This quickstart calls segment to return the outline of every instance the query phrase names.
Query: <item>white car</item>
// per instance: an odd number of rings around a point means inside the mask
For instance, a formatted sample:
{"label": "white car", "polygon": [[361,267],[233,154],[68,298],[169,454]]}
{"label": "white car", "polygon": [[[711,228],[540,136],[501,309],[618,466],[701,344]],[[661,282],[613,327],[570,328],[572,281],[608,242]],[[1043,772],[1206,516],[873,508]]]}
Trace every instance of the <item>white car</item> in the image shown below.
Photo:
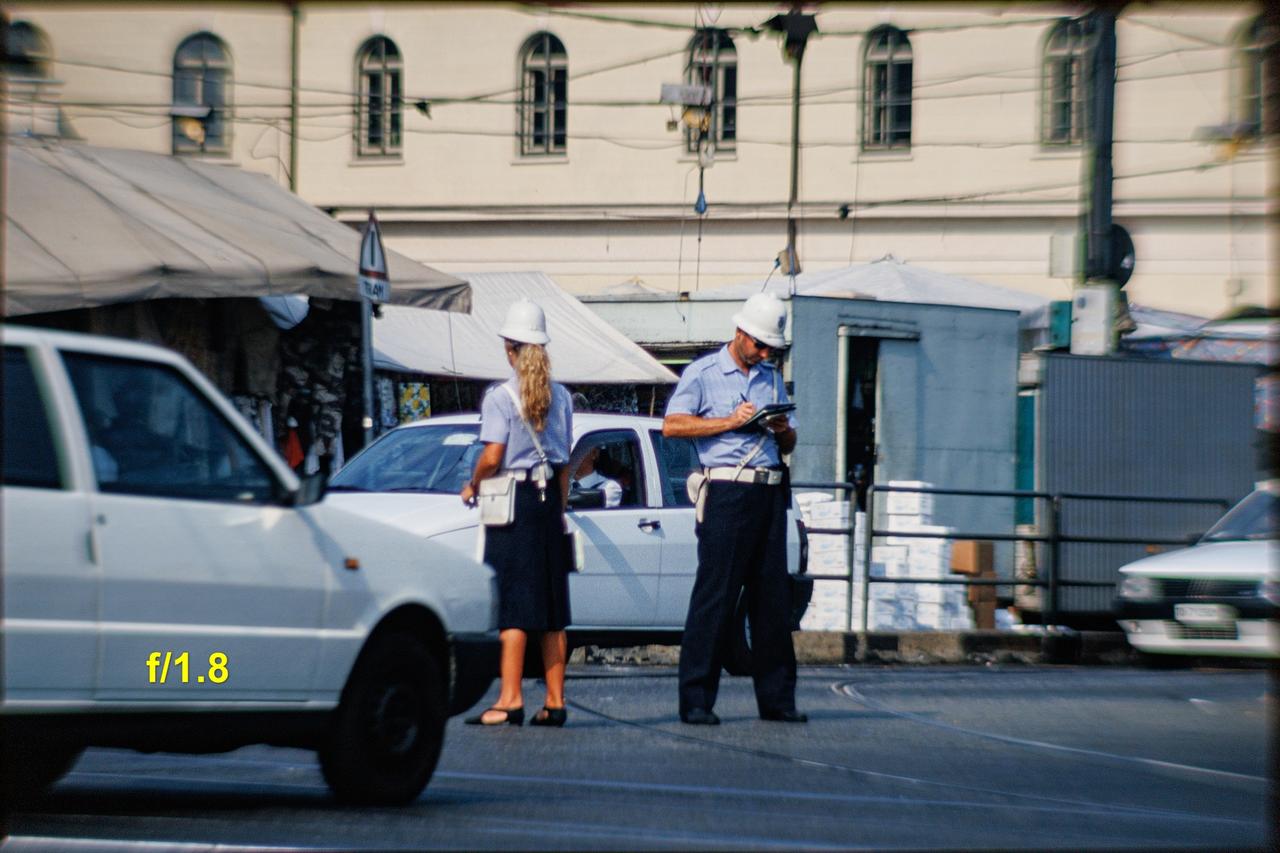
{"label": "white car", "polygon": [[300,480],[208,381],[183,358],[162,348],[113,339],[4,326],[3,395],[3,692],[0,696],[0,764],[8,794],[52,783],[90,745],[187,752],[224,751],[255,742],[317,749],[325,777],[339,797],[360,802],[401,803],[417,797],[435,769],[447,716],[463,712],[487,690],[497,672],[496,597],[492,570],[468,556],[345,511],[320,498],[321,480]]}
{"label": "white car", "polygon": [[[570,576],[572,622],[568,629],[571,644],[622,645],[660,642],[679,643],[697,567],[694,511],[686,494],[685,479],[699,463],[692,441],[662,436],[661,419],[617,414],[579,413],[574,416],[574,447],[569,464],[573,471],[591,450],[599,450],[594,467],[622,488],[617,506],[606,506],[602,490],[571,491],[568,516],[584,544],[584,567]],[[469,413],[431,418],[392,429],[357,455],[331,479],[330,498],[337,506],[394,524],[469,554],[478,553],[478,510],[465,507],[458,496],[483,446],[479,439],[479,414]],[[788,562],[792,575],[804,574],[799,527],[788,524]],[[793,617],[798,626],[813,582],[797,577]],[[735,661],[730,668],[736,673],[746,664]]]}
{"label": "white car", "polygon": [[1276,620],[1280,594],[1277,571],[1280,506],[1280,479],[1265,482],[1233,508],[1192,547],[1149,557],[1122,567],[1116,614],[1130,644],[1140,652],[1191,655],[1221,655],[1280,658],[1280,629]]}

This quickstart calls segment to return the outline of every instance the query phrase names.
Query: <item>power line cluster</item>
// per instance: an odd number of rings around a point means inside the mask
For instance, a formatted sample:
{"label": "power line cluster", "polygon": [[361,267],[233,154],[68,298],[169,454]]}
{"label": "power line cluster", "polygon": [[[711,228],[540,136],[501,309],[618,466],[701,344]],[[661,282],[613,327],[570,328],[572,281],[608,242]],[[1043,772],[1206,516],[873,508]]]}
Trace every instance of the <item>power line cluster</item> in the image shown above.
{"label": "power line cluster", "polygon": [[[1042,68],[990,67],[913,81],[911,103],[936,100],[998,98],[1033,95],[1042,91]],[[511,138],[519,134],[516,130],[448,125],[438,117],[457,106],[490,106],[510,109],[520,104],[519,86],[452,95],[420,93],[404,95],[399,101],[408,115],[416,104],[432,124],[402,122],[402,134],[417,135]],[[306,124],[296,132],[303,141],[324,142],[348,136],[355,130],[350,117],[364,106],[353,89],[300,86],[297,91],[308,99],[298,104],[298,115]],[[1181,65],[1184,56],[1229,49],[1231,45],[1189,33],[1183,33],[1137,18],[1123,19],[1182,39],[1190,44],[1154,52],[1128,54],[1119,65],[1118,84],[1203,75],[1222,75],[1233,70],[1225,64],[1142,73],[1138,67],[1172,57]],[[113,121],[135,129],[158,129],[172,122],[170,103],[62,99],[45,95],[22,103],[77,109],[76,118]],[[636,18],[564,8],[525,5],[517,8],[543,16],[580,19],[623,27],[644,26],[695,33],[713,23],[700,12],[690,24]],[[289,101],[262,100],[228,104],[223,111],[237,125],[275,130],[286,138],[292,133]],[[641,151],[684,150],[683,136],[643,137],[582,130],[582,121],[572,121],[568,140],[603,143]],[[801,92],[799,102],[812,108],[862,106],[865,93],[861,84],[854,81],[810,88]],[[999,149],[1042,146],[1039,138],[990,139],[922,138],[914,126],[909,148]],[[1064,18],[1042,16],[902,28],[906,33],[963,31],[1051,25]],[[568,75],[571,82],[688,54],[687,43],[677,47],[588,68]],[[656,99],[586,98],[569,100],[570,110],[671,109]],[[70,67],[173,80],[173,73],[107,62],[60,58],[56,63]],[[734,103],[739,110],[780,107],[791,104],[791,92],[778,91],[739,96]],[[810,138],[799,143],[802,149],[842,148],[859,149],[862,143],[853,135],[833,139]],[[289,93],[294,89],[283,83],[236,79],[237,90],[265,93]],[[739,133],[733,142],[738,146],[789,146],[789,139],[756,137]],[[1185,144],[1193,139],[1164,136],[1150,137],[1116,138],[1118,144]],[[867,30],[821,31],[822,38],[865,37]],[[752,37],[764,34],[759,28],[724,28]],[[1033,192],[1054,187],[1028,187],[1005,192]],[[856,75],[859,58],[851,53],[850,68]],[[21,108],[8,103],[4,111],[14,113]],[[1201,168],[1199,163],[1176,171]]]}

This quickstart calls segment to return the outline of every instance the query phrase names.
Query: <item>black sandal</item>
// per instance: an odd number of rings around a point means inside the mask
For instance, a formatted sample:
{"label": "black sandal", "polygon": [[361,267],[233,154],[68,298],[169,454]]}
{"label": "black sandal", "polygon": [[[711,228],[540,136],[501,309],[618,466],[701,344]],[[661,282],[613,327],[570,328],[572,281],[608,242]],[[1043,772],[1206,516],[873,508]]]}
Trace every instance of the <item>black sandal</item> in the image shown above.
{"label": "black sandal", "polygon": [[545,706],[530,719],[530,726],[557,727],[563,727],[567,718],[567,712],[565,707],[553,708]]}
{"label": "black sandal", "polygon": [[[465,724],[469,725],[492,726],[510,725],[521,726],[524,720],[523,706],[509,709],[501,708],[495,706],[486,709],[479,714],[465,719]],[[502,712],[505,716],[500,719],[485,721],[484,716],[491,711]]]}

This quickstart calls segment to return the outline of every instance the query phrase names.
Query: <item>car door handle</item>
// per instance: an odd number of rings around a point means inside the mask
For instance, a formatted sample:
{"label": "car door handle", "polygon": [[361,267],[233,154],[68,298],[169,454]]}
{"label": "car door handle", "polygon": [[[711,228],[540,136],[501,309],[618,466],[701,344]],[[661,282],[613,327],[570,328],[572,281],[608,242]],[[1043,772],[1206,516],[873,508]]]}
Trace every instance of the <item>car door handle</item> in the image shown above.
{"label": "car door handle", "polygon": [[656,519],[651,520],[647,519],[641,519],[638,523],[638,527],[648,532],[651,532],[661,527],[661,521]]}

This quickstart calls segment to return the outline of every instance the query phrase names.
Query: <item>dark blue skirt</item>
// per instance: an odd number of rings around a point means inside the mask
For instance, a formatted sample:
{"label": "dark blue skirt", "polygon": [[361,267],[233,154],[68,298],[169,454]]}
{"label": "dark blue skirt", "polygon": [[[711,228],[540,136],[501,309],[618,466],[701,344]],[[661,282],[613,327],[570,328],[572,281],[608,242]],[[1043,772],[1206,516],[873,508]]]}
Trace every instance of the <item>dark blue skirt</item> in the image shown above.
{"label": "dark blue skirt", "polygon": [[485,562],[495,569],[499,592],[499,629],[513,628],[534,632],[563,630],[571,622],[568,583],[572,554],[563,528],[559,483],[554,479],[547,484],[545,501],[540,500],[537,484],[529,481],[517,483],[514,522],[504,527],[488,527],[485,531]]}

